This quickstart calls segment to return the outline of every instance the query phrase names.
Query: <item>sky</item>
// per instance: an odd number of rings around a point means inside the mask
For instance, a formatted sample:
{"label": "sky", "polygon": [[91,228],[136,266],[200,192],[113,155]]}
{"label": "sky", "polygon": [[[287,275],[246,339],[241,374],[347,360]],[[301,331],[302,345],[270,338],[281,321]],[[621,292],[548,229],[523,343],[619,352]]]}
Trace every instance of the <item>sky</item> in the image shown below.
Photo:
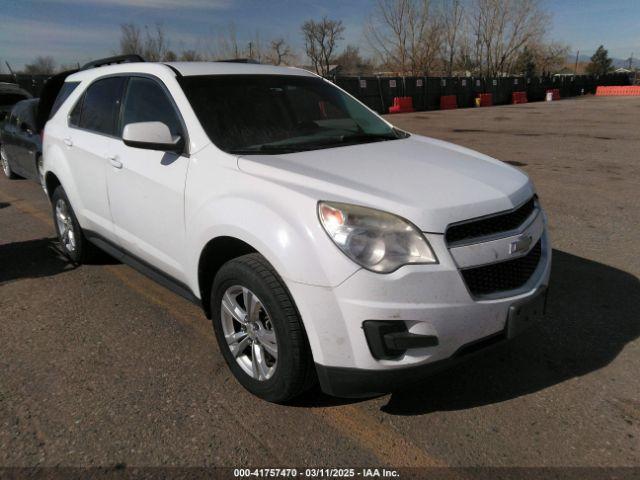
{"label": "sky", "polygon": [[[277,37],[283,37],[301,53],[302,49],[300,26],[308,18],[318,19],[325,15],[342,20],[346,28],[342,45],[359,44],[366,53],[366,42],[362,31],[365,18],[373,8],[374,0],[98,0],[0,0],[0,69],[6,72],[5,61],[9,62],[14,70],[18,70],[39,55],[51,55],[59,64],[76,64],[117,53],[121,23],[135,23],[141,26],[162,23],[170,39],[170,47],[176,51],[202,48],[227,31],[230,23],[234,24],[239,38],[243,43],[258,34],[264,44]],[[569,44],[574,54],[579,49],[581,54],[591,55],[600,44],[604,44],[612,57],[626,59],[634,52],[634,58],[640,59],[640,0],[542,0],[543,9],[553,17],[548,39]]]}

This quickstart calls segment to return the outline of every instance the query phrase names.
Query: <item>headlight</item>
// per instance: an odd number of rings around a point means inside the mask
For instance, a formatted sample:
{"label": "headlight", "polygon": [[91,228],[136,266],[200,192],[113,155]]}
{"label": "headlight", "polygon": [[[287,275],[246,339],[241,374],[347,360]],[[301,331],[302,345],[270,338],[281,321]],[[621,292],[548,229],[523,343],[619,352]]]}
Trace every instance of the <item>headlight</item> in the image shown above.
{"label": "headlight", "polygon": [[395,215],[369,208],[353,205],[340,203],[318,202],[318,214],[322,225],[335,244],[353,261],[365,268],[378,273],[390,273],[407,264],[437,263],[437,258],[424,236],[414,225]]}

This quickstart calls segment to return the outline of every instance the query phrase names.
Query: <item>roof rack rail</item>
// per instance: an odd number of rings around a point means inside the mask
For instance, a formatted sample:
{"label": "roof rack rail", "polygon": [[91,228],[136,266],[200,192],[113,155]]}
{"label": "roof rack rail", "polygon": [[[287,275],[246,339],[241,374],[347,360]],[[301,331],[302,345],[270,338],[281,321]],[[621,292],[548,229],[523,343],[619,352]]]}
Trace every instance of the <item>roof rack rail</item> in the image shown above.
{"label": "roof rack rail", "polygon": [[129,54],[127,55],[121,55],[109,57],[93,61],[86,64],[81,67],[80,70],[85,70],[98,67],[107,65],[125,63],[142,62],[146,61],[140,55],[134,54]]}
{"label": "roof rack rail", "polygon": [[229,63],[236,63],[255,64],[260,64],[260,62],[254,59],[248,58],[235,58],[233,59],[229,59],[217,60],[218,62]]}

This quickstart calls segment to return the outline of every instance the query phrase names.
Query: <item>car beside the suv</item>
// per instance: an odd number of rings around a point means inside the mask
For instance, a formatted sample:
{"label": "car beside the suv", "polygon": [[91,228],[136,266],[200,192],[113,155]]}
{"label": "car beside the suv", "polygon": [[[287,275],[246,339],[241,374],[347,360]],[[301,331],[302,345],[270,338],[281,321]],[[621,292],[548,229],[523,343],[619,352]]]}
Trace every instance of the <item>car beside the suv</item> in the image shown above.
{"label": "car beside the suv", "polygon": [[212,322],[221,352],[238,381],[257,396],[276,402],[288,401],[318,381],[325,392],[340,396],[356,396],[387,392],[415,382],[470,353],[520,333],[542,313],[552,263],[546,218],[531,181],[522,171],[487,156],[453,144],[401,131],[326,79],[301,69],[221,62],[163,63],[127,63],[104,66],[95,64],[65,78],[65,97],[45,127],[44,170],[56,231],[66,254],[76,263],[84,262],[98,246],[201,306]]}
{"label": "car beside the suv", "polygon": [[36,117],[39,101],[36,97],[28,100],[23,100],[15,104],[6,121],[0,126],[0,161],[3,172],[7,178],[13,178],[17,175],[26,178],[33,179],[44,185],[42,165],[42,140],[36,126]]}

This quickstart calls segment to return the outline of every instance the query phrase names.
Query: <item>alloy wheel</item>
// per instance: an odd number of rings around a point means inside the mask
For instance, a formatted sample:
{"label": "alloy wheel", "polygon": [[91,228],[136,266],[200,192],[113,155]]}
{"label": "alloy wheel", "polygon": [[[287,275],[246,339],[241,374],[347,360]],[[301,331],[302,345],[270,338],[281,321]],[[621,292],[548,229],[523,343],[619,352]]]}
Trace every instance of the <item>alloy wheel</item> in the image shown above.
{"label": "alloy wheel", "polygon": [[62,198],[57,200],[55,209],[56,221],[61,242],[64,248],[69,252],[74,252],[76,248],[76,239],[73,222],[68,205]]}
{"label": "alloy wheel", "polygon": [[221,305],[221,320],[223,332],[229,349],[238,364],[247,375],[256,380],[263,381],[270,379],[275,372],[277,366],[278,346],[276,335],[269,314],[264,305],[255,293],[243,286],[235,285],[228,288],[223,295]]}
{"label": "alloy wheel", "polygon": [[6,156],[5,149],[4,145],[0,145],[0,163],[2,167],[4,173],[8,178],[11,174],[11,172],[7,157]]}
{"label": "alloy wheel", "polygon": [[43,160],[41,156],[40,156],[37,161],[37,169],[38,173],[39,181],[43,190],[44,190],[45,194],[47,193],[46,182],[45,183],[44,171]]}

